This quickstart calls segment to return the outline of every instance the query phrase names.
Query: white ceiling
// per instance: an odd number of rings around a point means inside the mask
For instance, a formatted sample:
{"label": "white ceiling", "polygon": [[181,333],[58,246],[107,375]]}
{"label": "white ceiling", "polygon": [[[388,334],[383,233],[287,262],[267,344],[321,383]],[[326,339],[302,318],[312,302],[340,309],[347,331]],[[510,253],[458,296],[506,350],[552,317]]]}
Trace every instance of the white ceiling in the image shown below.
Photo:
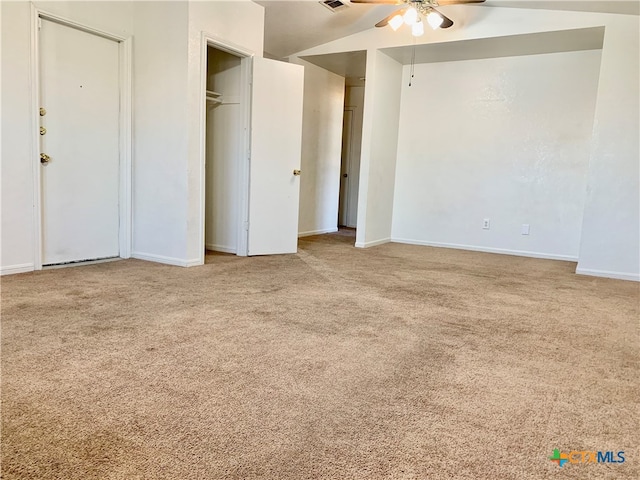
{"label": "white ceiling", "polygon": [[372,28],[374,24],[399,7],[392,5],[375,5],[351,4],[348,8],[335,12],[330,11],[316,0],[254,0],[259,4],[265,7],[265,52],[276,58],[282,58],[294,53]]}
{"label": "white ceiling", "polygon": [[[502,57],[600,49],[602,48],[604,36],[604,26],[578,29],[507,36],[499,37],[415,45],[415,49],[410,46],[395,47],[382,49],[384,53],[404,65],[410,64],[413,59],[417,64]],[[302,59],[339,75],[354,79],[366,77],[366,51],[358,51],[321,55],[301,56]]]}
{"label": "white ceiling", "polygon": [[569,30],[544,32],[489,38],[417,45],[415,49],[415,59],[411,48],[401,47],[387,48],[380,50],[403,65],[409,65],[414,57],[415,63],[431,63],[447,61],[455,61],[553,53],[602,49],[604,37],[604,27],[594,27]]}
{"label": "white ceiling", "polygon": [[[265,7],[265,51],[267,55],[276,58],[284,58],[294,53],[372,28],[375,24],[397,8],[395,5],[380,5],[350,4],[349,8],[334,12],[321,5],[318,0],[253,0]],[[540,8],[556,10],[594,11],[640,15],[640,2],[636,0],[487,0],[483,5],[464,7],[467,8]]]}
{"label": "white ceiling", "polygon": [[303,56],[300,58],[346,78],[361,78],[365,77],[366,69],[366,51],[355,51],[353,52],[344,52],[332,54]]}

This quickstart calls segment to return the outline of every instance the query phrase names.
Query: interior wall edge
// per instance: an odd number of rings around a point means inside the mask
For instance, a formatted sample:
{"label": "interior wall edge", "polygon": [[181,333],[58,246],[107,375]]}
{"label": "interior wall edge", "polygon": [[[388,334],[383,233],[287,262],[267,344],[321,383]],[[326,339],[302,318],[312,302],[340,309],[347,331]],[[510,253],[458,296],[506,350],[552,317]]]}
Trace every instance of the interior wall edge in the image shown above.
{"label": "interior wall edge", "polygon": [[474,245],[470,245],[450,243],[434,242],[419,240],[392,237],[391,242],[404,244],[442,248],[448,248],[462,250],[509,255],[525,257],[564,261],[574,262],[578,262],[578,257],[571,255],[563,255],[551,253],[520,250],[507,249],[492,247],[486,247]]}
{"label": "interior wall edge", "polygon": [[360,248],[368,248],[388,243],[392,242],[392,238],[386,238],[382,239],[364,242],[357,242],[355,243],[355,247]]}
{"label": "interior wall edge", "polygon": [[135,259],[170,265],[184,267],[199,265],[201,264],[200,259],[184,259],[153,254],[150,254],[138,252],[132,252],[131,257]]}
{"label": "interior wall edge", "polygon": [[298,237],[304,237],[323,234],[330,233],[334,233],[338,231],[338,230],[337,226],[336,228],[331,228],[316,230],[300,232],[298,233]]}

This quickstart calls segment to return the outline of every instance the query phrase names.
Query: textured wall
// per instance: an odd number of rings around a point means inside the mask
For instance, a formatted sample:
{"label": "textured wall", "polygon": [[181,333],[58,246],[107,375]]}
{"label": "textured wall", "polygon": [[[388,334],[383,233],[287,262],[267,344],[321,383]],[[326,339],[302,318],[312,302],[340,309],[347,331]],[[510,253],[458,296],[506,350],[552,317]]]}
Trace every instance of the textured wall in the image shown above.
{"label": "textured wall", "polygon": [[[588,51],[416,65],[413,86],[408,87],[409,66],[405,67],[402,96],[393,224],[393,238],[399,241],[462,246],[530,255],[577,259],[586,193],[587,175],[601,51]],[[530,235],[521,235],[521,224],[530,224]],[[490,218],[490,229],[483,229],[483,218]]]}

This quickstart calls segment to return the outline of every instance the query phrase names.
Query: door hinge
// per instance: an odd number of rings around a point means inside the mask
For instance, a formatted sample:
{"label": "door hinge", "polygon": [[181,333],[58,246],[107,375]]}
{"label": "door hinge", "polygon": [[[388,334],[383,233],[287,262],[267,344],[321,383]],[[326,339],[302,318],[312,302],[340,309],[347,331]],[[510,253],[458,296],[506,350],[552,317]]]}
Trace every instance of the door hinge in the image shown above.
{"label": "door hinge", "polygon": [[249,229],[249,223],[250,222],[247,221],[243,222],[243,227],[245,231],[248,231]]}
{"label": "door hinge", "polygon": [[38,29],[39,31],[42,27],[42,18],[40,17],[38,17]]}

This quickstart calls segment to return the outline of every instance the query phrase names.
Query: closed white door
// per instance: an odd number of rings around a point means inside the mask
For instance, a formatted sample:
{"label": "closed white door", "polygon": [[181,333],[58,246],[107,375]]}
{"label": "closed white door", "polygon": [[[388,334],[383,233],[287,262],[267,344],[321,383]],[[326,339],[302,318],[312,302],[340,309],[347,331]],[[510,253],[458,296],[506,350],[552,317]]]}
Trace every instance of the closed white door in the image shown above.
{"label": "closed white door", "polygon": [[39,35],[41,106],[46,112],[41,117],[41,153],[48,156],[41,160],[41,185],[43,265],[57,264],[119,256],[119,44],[114,41],[73,28],[42,19]]}
{"label": "closed white door", "polygon": [[254,58],[252,82],[251,138],[248,243],[248,255],[297,253],[299,197],[300,180],[298,172],[301,163],[302,113],[303,102],[304,70],[302,66],[261,58]]}

